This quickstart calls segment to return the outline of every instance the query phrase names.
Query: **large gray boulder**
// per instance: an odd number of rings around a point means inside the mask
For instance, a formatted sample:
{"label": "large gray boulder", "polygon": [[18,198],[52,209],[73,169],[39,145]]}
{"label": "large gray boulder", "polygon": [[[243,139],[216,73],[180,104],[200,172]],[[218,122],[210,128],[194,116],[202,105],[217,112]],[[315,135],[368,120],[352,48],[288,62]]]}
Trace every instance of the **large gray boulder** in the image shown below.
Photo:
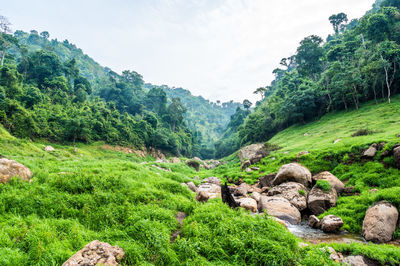
{"label": "large gray boulder", "polygon": [[350,256],[344,257],[343,261],[342,259],[342,264],[349,266],[376,266],[381,265],[361,255],[353,255],[355,256]]}
{"label": "large gray boulder", "polygon": [[331,187],[330,191],[329,192],[325,192],[316,186],[314,186],[308,195],[307,204],[310,211],[315,215],[319,215],[323,213],[323,212],[336,205],[337,198],[337,194],[335,189]]}
{"label": "large gray boulder", "polygon": [[283,183],[276,187],[271,188],[268,192],[268,196],[273,196],[278,195],[286,199],[300,211],[301,211],[307,208],[307,193],[308,189],[303,185],[299,183],[291,182],[286,182],[288,183]]}
{"label": "large gray boulder", "polygon": [[257,201],[252,198],[242,198],[235,201],[238,202],[240,206],[241,207],[245,209],[249,210],[253,212],[257,212]]}
{"label": "large gray boulder", "polygon": [[297,163],[292,163],[284,165],[279,169],[279,170],[276,176],[273,181],[272,180],[273,185],[278,185],[285,182],[289,182],[291,181],[303,184],[304,186],[308,187],[309,185],[312,181],[312,176],[310,171],[305,167]]}
{"label": "large gray boulder", "polygon": [[240,184],[237,188],[233,189],[233,191],[232,191],[235,196],[246,196],[248,192],[249,186],[245,183]]}
{"label": "large gray boulder", "polygon": [[33,175],[30,169],[23,165],[13,160],[12,160],[5,158],[0,158],[0,183],[4,183],[9,181],[12,177],[18,177],[24,179],[22,180],[27,180],[31,179]]}
{"label": "large gray boulder", "polygon": [[94,240],[88,244],[82,249],[75,254],[62,264],[64,266],[74,266],[83,265],[90,266],[101,265],[114,266],[118,264],[123,258],[125,254],[124,250],[116,246],[112,246],[108,243],[97,241],[99,240]]}
{"label": "large gray boulder", "polygon": [[240,149],[238,153],[238,156],[242,164],[246,162],[248,160],[249,160],[251,165],[258,162],[263,158],[268,155],[268,152],[264,149],[264,144],[260,143],[261,144],[255,144],[249,145]]}
{"label": "large gray boulder", "polygon": [[332,232],[336,232],[340,230],[340,229],[343,225],[344,224],[342,219],[341,218],[334,215],[327,215],[320,221],[321,229],[325,232],[329,233]]}
{"label": "large gray boulder", "polygon": [[276,196],[270,197],[266,196],[262,196],[259,203],[260,209],[264,211],[270,215],[286,221],[292,224],[298,224],[301,220],[301,215],[298,209],[294,206],[286,199],[282,197]]}
{"label": "large gray boulder", "polygon": [[310,215],[308,221],[308,225],[312,228],[316,228],[316,229],[320,228],[321,224],[319,223],[321,222],[319,218],[314,215]]}
{"label": "large gray boulder", "polygon": [[370,207],[367,211],[363,222],[362,231],[364,237],[367,241],[371,241],[379,243],[387,242],[391,240],[397,224],[399,214],[397,208],[387,202],[382,201]]}
{"label": "large gray boulder", "polygon": [[331,185],[331,187],[335,188],[335,189],[337,193],[341,193],[344,189],[344,184],[335,176],[329,172],[325,171],[313,176],[313,178],[315,181],[320,180],[324,180],[328,181]]}
{"label": "large gray boulder", "polygon": [[221,180],[219,178],[215,177],[209,177],[204,179],[200,182],[204,183],[208,183],[215,184],[219,186],[221,186]]}

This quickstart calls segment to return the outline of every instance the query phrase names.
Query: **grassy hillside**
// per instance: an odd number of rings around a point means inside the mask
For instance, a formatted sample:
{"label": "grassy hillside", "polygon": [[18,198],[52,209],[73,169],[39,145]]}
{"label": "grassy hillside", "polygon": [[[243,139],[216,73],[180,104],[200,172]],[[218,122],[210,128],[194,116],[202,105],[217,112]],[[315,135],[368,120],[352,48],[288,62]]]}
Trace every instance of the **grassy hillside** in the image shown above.
{"label": "grassy hillside", "polygon": [[[366,105],[359,111],[332,114],[311,124],[289,128],[275,136],[271,142],[283,147],[260,162],[261,171],[247,174],[239,170],[239,163],[234,160],[214,170],[195,172],[184,164],[158,164],[172,171],[163,171],[152,166],[154,162],[116,151],[105,149],[102,143],[87,145],[79,144],[76,150],[71,146],[54,145],[56,152],[43,152],[46,143],[34,143],[12,137],[0,127],[0,155],[19,161],[32,169],[34,177],[32,182],[25,182],[15,179],[9,183],[0,185],[0,265],[59,265],[90,241],[97,239],[122,247],[127,253],[122,265],[146,264],[199,265],[332,265],[327,252],[314,245],[302,248],[298,246],[299,239],[292,235],[281,225],[263,215],[253,216],[242,209],[233,211],[218,199],[202,204],[194,201],[194,194],[179,183],[189,181],[196,175],[203,177],[215,175],[222,177],[242,177],[247,181],[252,181],[266,173],[275,171],[284,163],[296,160],[297,151],[307,150],[311,153],[298,160],[314,173],[328,169],[349,184],[355,184],[361,192],[361,196],[341,197],[336,208],[328,211],[344,217],[345,229],[357,232],[363,212],[373,202],[383,198],[399,205],[399,184],[400,174],[398,170],[382,167],[379,161],[367,162],[358,161],[357,156],[351,157],[352,164],[344,164],[346,154],[359,152],[371,143],[385,140],[392,144],[396,141],[395,132],[400,129],[398,110],[400,98],[396,98],[391,105]],[[364,254],[383,263],[399,264],[400,260],[400,249],[391,245],[331,244],[336,250],[349,254]],[[379,191],[371,195],[366,177],[367,168],[384,180],[390,178],[390,182],[377,184]],[[183,223],[181,235],[174,243],[170,243],[170,237],[180,226],[174,217],[180,210],[188,215]],[[369,136],[351,137],[351,133],[366,126],[375,133]],[[343,140],[335,145],[331,143],[339,136]],[[386,119],[376,119],[390,112]]]}
{"label": "grassy hillside", "polygon": [[[297,239],[285,230],[283,226],[264,216],[253,217],[243,210],[235,211],[228,208],[218,199],[205,204],[200,204],[194,200],[194,194],[180,184],[196,174],[193,170],[182,164],[162,164],[171,169],[171,173],[152,167],[155,162],[144,162],[134,155],[105,149],[101,143],[88,146],[78,145],[76,150],[71,146],[53,145],[57,151],[48,153],[43,150],[45,143],[36,143],[11,137],[1,128],[0,141],[0,153],[5,157],[16,160],[30,167],[34,174],[33,182],[25,182],[15,179],[8,183],[0,185],[0,265],[59,265],[90,241],[97,239],[122,247],[127,252],[122,265],[149,264],[179,264],[200,265],[257,264],[309,264],[311,259],[322,263],[327,261],[328,255],[314,247],[300,249],[297,244]],[[183,222],[182,236],[170,244],[170,237],[179,227],[175,217],[178,211],[184,211],[188,216]]]}

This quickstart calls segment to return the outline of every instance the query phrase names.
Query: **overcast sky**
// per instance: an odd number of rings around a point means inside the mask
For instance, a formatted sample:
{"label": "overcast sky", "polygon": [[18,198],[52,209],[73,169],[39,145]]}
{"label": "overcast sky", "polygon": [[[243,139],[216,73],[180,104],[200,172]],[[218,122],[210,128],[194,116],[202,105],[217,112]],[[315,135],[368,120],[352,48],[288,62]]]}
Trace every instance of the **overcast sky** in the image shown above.
{"label": "overcast sky", "polygon": [[259,98],[252,93],[257,87],[269,85],[273,77],[272,70],[279,66],[280,59],[294,54],[299,43],[303,38],[312,34],[317,34],[324,38],[333,31],[327,19],[331,14],[345,12],[350,19],[361,17],[373,4],[375,0],[138,0],[132,1],[124,0],[34,0],[8,0],[1,3],[0,14],[9,18],[13,25],[13,30],[21,29],[25,31],[35,29],[40,32],[46,30],[50,32],[50,38],[67,39],[79,47],[103,66],[107,66],[119,73],[123,70],[134,70],[143,75],[146,82],[186,88],[194,94],[213,100],[230,100],[241,101],[246,98],[254,101]]}

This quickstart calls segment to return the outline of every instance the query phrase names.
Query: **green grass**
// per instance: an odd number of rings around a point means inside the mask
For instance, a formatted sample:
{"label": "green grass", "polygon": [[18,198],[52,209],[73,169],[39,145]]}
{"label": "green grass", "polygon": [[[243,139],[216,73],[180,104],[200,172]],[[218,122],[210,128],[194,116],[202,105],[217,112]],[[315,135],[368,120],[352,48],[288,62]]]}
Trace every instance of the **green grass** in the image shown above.
{"label": "green grass", "polygon": [[[36,143],[11,137],[7,131],[0,127],[0,155],[16,160],[30,167],[34,174],[33,182],[25,182],[15,179],[6,184],[0,184],[0,265],[59,265],[89,242],[95,239],[122,247],[127,253],[122,265],[148,264],[165,265],[332,265],[327,252],[314,245],[299,249],[298,240],[279,224],[263,215],[253,217],[243,210],[232,210],[217,199],[202,205],[194,200],[194,194],[179,183],[190,181],[197,175],[201,178],[215,176],[231,181],[240,179],[253,184],[260,176],[277,171],[282,164],[297,161],[309,168],[313,174],[323,171],[330,171],[349,186],[354,186],[359,195],[339,197],[337,206],[322,215],[333,214],[340,216],[344,221],[343,229],[356,233],[360,232],[366,209],[376,201],[386,200],[400,207],[400,170],[393,168],[394,162],[390,157],[380,162],[380,150],[372,161],[366,161],[359,155],[372,143],[386,142],[385,150],[400,141],[396,136],[400,131],[400,98],[396,97],[391,104],[365,104],[359,111],[341,112],[330,114],[310,124],[294,126],[277,134],[269,143],[281,146],[257,164],[260,170],[249,173],[240,170],[240,163],[235,154],[223,159],[227,163],[210,171],[202,169],[198,172],[183,163],[178,164],[160,163],[156,165],[172,171],[164,171],[153,167],[154,161],[145,162],[134,155],[104,149],[101,142],[90,145],[78,144],[76,152],[72,146],[53,144],[55,152],[44,152],[42,148],[49,143]],[[363,254],[382,263],[396,264],[400,262],[399,248],[388,245],[332,244],[334,248],[346,254]],[[184,220],[181,236],[171,245],[170,236],[180,227],[174,216],[180,210],[189,216]],[[370,135],[351,137],[353,133],[364,128],[374,132]],[[305,150],[311,153],[296,159],[297,153]],[[337,137],[343,139],[338,143],[332,144]],[[377,192],[371,193],[370,188],[376,188]],[[399,237],[400,233],[396,230],[395,237]]]}
{"label": "green grass", "polygon": [[323,191],[325,192],[329,192],[331,190],[331,186],[329,182],[325,180],[317,180],[316,185],[319,188]]}

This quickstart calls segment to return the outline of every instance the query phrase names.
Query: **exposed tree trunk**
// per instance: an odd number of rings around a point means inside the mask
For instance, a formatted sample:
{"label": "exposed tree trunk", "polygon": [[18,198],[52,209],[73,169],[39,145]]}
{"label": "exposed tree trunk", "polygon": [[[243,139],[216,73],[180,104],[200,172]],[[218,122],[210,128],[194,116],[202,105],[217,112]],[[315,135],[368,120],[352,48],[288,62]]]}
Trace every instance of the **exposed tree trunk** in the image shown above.
{"label": "exposed tree trunk", "polygon": [[1,66],[5,65],[4,64],[5,54],[6,53],[5,48],[2,52],[1,61]]}
{"label": "exposed tree trunk", "polygon": [[328,110],[329,113],[331,108],[331,111],[333,111],[333,107],[332,104],[333,104],[331,95],[330,94],[329,92],[327,95],[329,99],[329,103]]}
{"label": "exposed tree trunk", "polygon": [[354,102],[357,110],[359,109],[359,107],[358,94],[357,89],[355,84],[353,84],[353,86],[354,92],[352,93],[353,99]]}
{"label": "exposed tree trunk", "polygon": [[343,101],[345,108],[346,112],[348,110],[347,103],[345,100],[344,96],[342,94],[341,98],[342,96],[342,101]]}
{"label": "exposed tree trunk", "polygon": [[362,44],[364,48],[365,51],[366,49],[366,48],[364,36],[365,35],[361,34],[362,42]]}
{"label": "exposed tree trunk", "polygon": [[385,97],[384,92],[384,82],[382,79],[381,85],[381,89],[382,99],[386,98]]}
{"label": "exposed tree trunk", "polygon": [[378,104],[377,97],[376,88],[377,78],[375,77],[372,87],[373,88],[374,98],[376,105]]}
{"label": "exposed tree trunk", "polygon": [[[387,90],[388,96],[387,94],[388,100],[389,105],[391,101],[390,96],[391,98],[391,86],[394,80],[395,75],[396,71],[396,64],[397,63],[393,62],[393,71],[392,76],[393,77],[389,78],[389,70],[387,66],[384,66],[385,75],[385,79],[387,88]],[[384,61],[382,54],[381,57],[382,61]]]}

